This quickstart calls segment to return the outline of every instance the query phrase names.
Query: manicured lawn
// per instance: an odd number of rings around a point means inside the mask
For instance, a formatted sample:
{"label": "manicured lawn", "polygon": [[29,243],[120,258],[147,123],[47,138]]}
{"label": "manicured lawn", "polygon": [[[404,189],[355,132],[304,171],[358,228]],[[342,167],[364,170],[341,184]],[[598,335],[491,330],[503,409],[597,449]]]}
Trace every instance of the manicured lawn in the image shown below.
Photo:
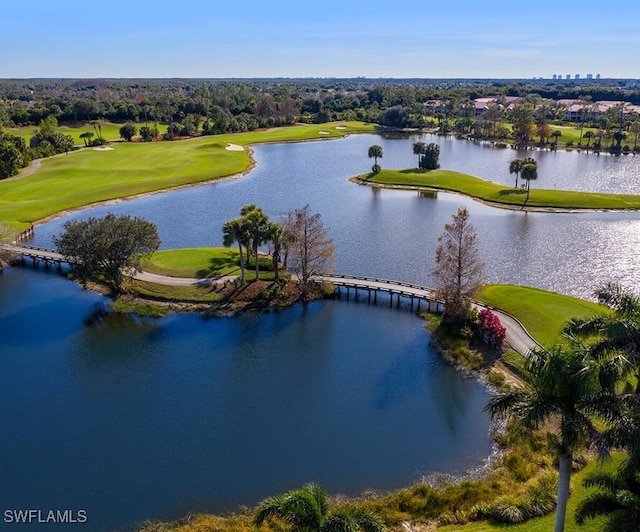
{"label": "manicured lawn", "polygon": [[402,170],[390,170],[384,169],[378,175],[366,174],[357,177],[365,182],[391,186],[423,187],[461,193],[482,200],[509,206],[566,209],[614,209],[618,210],[633,209],[640,209],[640,195],[592,193],[571,191],[536,189],[533,181],[528,202],[525,189],[514,189],[462,173],[446,170],[419,171],[414,169]]}
{"label": "manicured lawn", "polygon": [[30,176],[23,178],[16,177],[0,181],[0,221],[5,222],[20,230],[32,223],[64,210],[76,208],[102,201],[167,189],[182,185],[202,182],[243,172],[251,163],[247,151],[232,151],[225,148],[231,143],[245,146],[253,143],[292,141],[343,136],[349,132],[372,131],[375,126],[356,122],[287,127],[267,131],[204,137],[185,141],[142,143],[117,143],[110,146],[113,150],[86,149],[43,160],[40,169]]}
{"label": "manicured lawn", "polygon": [[[154,253],[143,269],[148,272],[171,277],[196,278],[204,278],[240,275],[238,248],[183,248],[185,249],[162,250]],[[267,274],[267,269],[272,267],[271,259],[265,257],[260,259],[260,267]],[[247,278],[254,278],[253,270],[246,270]]]}
{"label": "manicured lawn", "polygon": [[[578,503],[594,490],[582,487],[582,480],[590,473],[599,469],[605,471],[614,471],[619,465],[624,457],[620,454],[614,454],[611,459],[600,464],[596,459],[592,461],[580,471],[572,475],[571,486],[571,495],[568,502],[565,526],[565,532],[589,532],[602,530],[605,521],[604,517],[588,520],[584,525],[578,526],[575,522],[574,515]],[[450,532],[485,532],[501,530],[511,532],[546,532],[554,529],[555,512],[545,516],[529,520],[523,523],[514,525],[496,524],[486,522],[476,522],[464,525],[439,527],[437,531]]]}
{"label": "manicured lawn", "polygon": [[[75,144],[83,146],[84,142],[79,135],[87,131],[95,133],[95,128],[88,122],[59,126],[58,131],[64,134],[72,136]],[[103,137],[110,141],[117,140],[121,138],[119,130],[123,124],[118,124],[106,121],[101,123],[101,128]],[[5,128],[5,131],[11,134],[22,136],[28,142],[38,129],[38,126],[23,126],[14,128]],[[167,129],[167,125],[158,124],[158,129],[160,134],[164,133]],[[146,124],[143,122],[134,124],[138,129]],[[149,127],[153,127],[153,123],[149,123]]]}
{"label": "manicured lawn", "polygon": [[477,299],[491,306],[502,309],[516,317],[536,340],[546,347],[550,347],[561,340],[561,330],[567,320],[573,317],[584,317],[599,313],[606,313],[611,312],[608,308],[596,303],[564,295],[533,288],[521,286],[496,284],[485,286],[477,296]]}

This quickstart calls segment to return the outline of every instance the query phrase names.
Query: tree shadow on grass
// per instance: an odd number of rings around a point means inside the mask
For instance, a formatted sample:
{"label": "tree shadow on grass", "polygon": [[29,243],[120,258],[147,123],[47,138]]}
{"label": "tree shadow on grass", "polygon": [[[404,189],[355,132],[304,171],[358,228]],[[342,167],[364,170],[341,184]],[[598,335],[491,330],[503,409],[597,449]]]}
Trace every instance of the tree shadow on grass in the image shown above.
{"label": "tree shadow on grass", "polygon": [[500,190],[498,194],[501,196],[520,196],[525,195],[526,197],[527,191],[528,190],[519,188],[518,189],[512,188],[514,189],[506,189]]}

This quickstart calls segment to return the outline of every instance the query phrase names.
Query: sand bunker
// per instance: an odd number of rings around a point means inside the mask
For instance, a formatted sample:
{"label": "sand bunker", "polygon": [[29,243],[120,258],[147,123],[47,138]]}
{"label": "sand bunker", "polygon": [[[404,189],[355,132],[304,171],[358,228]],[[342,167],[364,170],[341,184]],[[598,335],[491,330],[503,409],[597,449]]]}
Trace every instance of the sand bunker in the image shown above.
{"label": "sand bunker", "polygon": [[230,143],[225,149],[231,151],[244,151],[244,147],[239,145],[233,144]]}
{"label": "sand bunker", "polygon": [[114,150],[115,148],[108,146],[101,146],[97,147],[94,147],[93,150],[100,151],[107,151]]}
{"label": "sand bunker", "polygon": [[347,127],[342,125],[340,125],[335,127],[336,129],[341,130],[347,129]]}
{"label": "sand bunker", "polygon": [[326,131],[322,130],[324,131],[319,131],[319,134],[324,135],[328,135],[331,133],[328,131]]}

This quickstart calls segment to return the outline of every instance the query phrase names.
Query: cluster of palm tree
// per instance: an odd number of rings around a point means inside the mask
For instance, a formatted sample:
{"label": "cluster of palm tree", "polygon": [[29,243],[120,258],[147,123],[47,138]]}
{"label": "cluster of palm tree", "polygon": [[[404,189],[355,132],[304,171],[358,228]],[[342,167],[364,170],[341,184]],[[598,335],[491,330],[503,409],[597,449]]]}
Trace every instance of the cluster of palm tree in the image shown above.
{"label": "cluster of palm tree", "polygon": [[555,531],[563,531],[574,453],[590,445],[604,458],[612,447],[625,450],[628,458],[616,473],[598,473],[587,478],[586,484],[601,488],[579,504],[575,519],[580,522],[600,514],[609,514],[608,530],[640,530],[640,298],[611,283],[596,291],[597,300],[613,309],[610,314],[570,320],[563,329],[568,338],[568,345],[533,351],[526,362],[527,382],[524,388],[510,390],[496,395],[487,406],[492,415],[511,417],[528,428],[552,425],[558,455],[559,477]]}
{"label": "cluster of palm tree", "polygon": [[537,179],[538,175],[537,170],[537,161],[531,157],[529,157],[522,159],[514,159],[510,162],[509,169],[510,174],[516,174],[515,188],[518,188],[518,178],[520,177],[527,182],[527,200],[529,199],[530,189],[530,181]]}
{"label": "cluster of palm tree", "polygon": [[286,231],[280,224],[270,221],[268,216],[254,204],[242,206],[240,216],[227,221],[223,225],[223,244],[228,247],[235,242],[238,246],[241,271],[241,282],[245,283],[245,256],[242,250],[246,251],[246,263],[248,264],[253,256],[255,260],[255,279],[259,279],[259,271],[258,248],[262,245],[269,243],[272,247],[271,255],[273,264],[274,280],[279,282],[279,267],[281,251],[286,248],[288,240]]}
{"label": "cluster of palm tree", "polygon": [[259,528],[268,520],[275,518],[288,523],[292,532],[380,532],[384,529],[384,525],[378,516],[372,512],[365,509],[353,507],[334,510],[329,508],[326,492],[317,483],[308,483],[300,489],[290,491],[282,495],[265,498],[259,505],[254,517],[254,524]]}

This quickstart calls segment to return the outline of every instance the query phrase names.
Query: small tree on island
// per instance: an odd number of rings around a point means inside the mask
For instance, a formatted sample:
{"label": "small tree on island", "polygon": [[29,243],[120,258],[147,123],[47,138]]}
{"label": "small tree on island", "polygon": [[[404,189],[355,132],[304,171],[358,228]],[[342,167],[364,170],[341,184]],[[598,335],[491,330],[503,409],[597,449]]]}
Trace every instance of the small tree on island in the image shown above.
{"label": "small tree on island", "polygon": [[374,158],[374,164],[372,168],[372,173],[376,174],[380,172],[380,167],[377,162],[377,158],[383,158],[383,150],[381,146],[377,145],[372,145],[368,151],[368,158]]}
{"label": "small tree on island", "polygon": [[127,215],[116,216],[111,213],[102,218],[92,217],[84,221],[69,221],[65,223],[61,235],[52,237],[57,250],[70,261],[72,273],[83,282],[93,279],[104,281],[116,294],[122,290],[123,270],[131,272],[141,272],[142,262],[158,249],[160,242],[156,226],[147,220],[131,217]]}
{"label": "small tree on island", "polygon": [[480,257],[474,225],[469,222],[469,213],[467,209],[461,207],[454,216],[451,224],[446,224],[444,231],[438,240],[439,244],[436,250],[436,266],[432,273],[435,283],[437,297],[443,301],[445,306],[443,320],[448,323],[455,324],[462,324],[467,319],[470,309],[470,301],[472,297],[482,285],[483,269],[484,265]]}
{"label": "small tree on island", "polygon": [[425,146],[424,152],[420,160],[420,168],[428,170],[432,170],[440,168],[439,159],[440,152],[440,148],[438,144],[434,143],[431,143]]}

